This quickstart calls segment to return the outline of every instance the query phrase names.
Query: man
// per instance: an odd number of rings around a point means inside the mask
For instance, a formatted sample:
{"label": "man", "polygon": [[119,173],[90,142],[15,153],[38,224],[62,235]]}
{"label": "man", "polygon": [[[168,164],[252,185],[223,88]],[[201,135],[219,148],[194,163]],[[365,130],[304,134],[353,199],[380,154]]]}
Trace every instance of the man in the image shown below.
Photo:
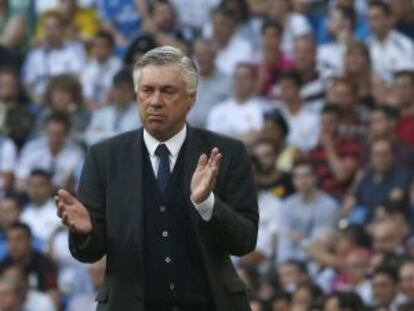
{"label": "man", "polygon": [[278,262],[284,262],[291,259],[298,260],[303,260],[307,259],[307,254],[300,248],[300,243],[306,243],[316,235],[321,229],[334,228],[336,224],[338,209],[338,204],[332,197],[317,188],[316,175],[314,170],[311,164],[303,162],[295,165],[293,172],[293,182],[297,192],[286,199],[282,204],[280,216],[279,232],[278,251]]}
{"label": "man", "polygon": [[396,73],[393,87],[395,92],[400,110],[400,117],[397,123],[396,128],[396,132],[400,140],[413,147],[414,147],[414,79],[414,70],[410,71],[401,71]]}
{"label": "man", "polygon": [[62,189],[56,197],[58,214],[70,229],[70,250],[77,259],[84,262],[94,262],[107,254],[107,267],[105,281],[97,297],[99,311],[200,310],[249,310],[245,286],[238,277],[228,255],[242,256],[254,250],[256,243],[258,224],[257,203],[249,159],[242,144],[230,139],[188,126],[184,121],[195,99],[198,75],[193,61],[176,49],[168,46],[154,49],[145,54],[135,66],[134,77],[140,113],[144,128],[115,137],[91,147],[83,171],[79,187],[79,201]]}
{"label": "man", "polygon": [[394,268],[386,266],[379,266],[374,272],[371,280],[372,282],[374,305],[381,305],[385,306],[388,310],[392,311],[396,311],[398,307],[403,301],[403,297],[398,294],[398,275]]}
{"label": "man", "polygon": [[28,310],[23,308],[25,300],[25,294],[24,285],[19,281],[14,279],[8,278],[0,278],[0,309],[6,311],[23,311]]}
{"label": "man", "polygon": [[265,101],[255,96],[255,91],[257,80],[257,72],[255,67],[249,64],[242,63],[237,65],[233,77],[234,85],[233,96],[227,100],[218,104],[212,108],[207,118],[207,128],[212,131],[226,135],[240,138],[248,134],[253,131],[257,131],[263,129],[263,116],[265,105]]}
{"label": "man", "polygon": [[400,287],[401,291],[408,302],[413,303],[414,301],[414,262],[411,258],[411,260],[407,260],[401,264],[400,268],[399,269],[399,275]]}
{"label": "man", "polygon": [[374,73],[378,75],[383,80],[389,83],[393,80],[393,75],[397,70],[414,69],[414,42],[408,37],[397,31],[392,28],[392,21],[391,10],[387,2],[377,0],[370,2],[368,14],[369,24],[372,32],[372,36],[368,38],[367,44],[370,51]]}
{"label": "man", "polygon": [[407,36],[414,40],[414,3],[410,0],[390,0],[390,6],[391,10],[394,21],[395,28],[402,33]]}

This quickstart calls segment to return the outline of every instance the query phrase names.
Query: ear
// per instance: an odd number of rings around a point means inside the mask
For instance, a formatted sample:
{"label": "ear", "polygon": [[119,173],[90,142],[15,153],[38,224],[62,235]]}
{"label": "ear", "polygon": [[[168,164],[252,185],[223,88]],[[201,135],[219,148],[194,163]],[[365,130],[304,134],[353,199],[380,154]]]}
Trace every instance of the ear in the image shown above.
{"label": "ear", "polygon": [[188,94],[188,102],[189,100],[188,110],[190,110],[194,104],[196,99],[196,92],[195,92],[191,94]]}

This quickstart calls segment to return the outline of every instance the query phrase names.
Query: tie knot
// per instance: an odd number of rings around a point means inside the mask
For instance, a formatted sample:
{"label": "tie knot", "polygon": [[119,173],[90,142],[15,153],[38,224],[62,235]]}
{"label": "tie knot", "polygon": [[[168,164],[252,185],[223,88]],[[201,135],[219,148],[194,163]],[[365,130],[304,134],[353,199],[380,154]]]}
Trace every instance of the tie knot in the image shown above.
{"label": "tie knot", "polygon": [[156,155],[161,159],[168,159],[170,152],[168,148],[165,144],[159,144],[156,149],[155,152]]}

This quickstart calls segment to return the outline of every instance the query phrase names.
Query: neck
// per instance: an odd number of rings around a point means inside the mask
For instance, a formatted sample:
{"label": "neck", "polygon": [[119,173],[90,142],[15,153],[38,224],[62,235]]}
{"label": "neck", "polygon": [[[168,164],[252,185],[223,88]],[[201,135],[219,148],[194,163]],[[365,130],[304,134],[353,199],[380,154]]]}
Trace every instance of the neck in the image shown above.
{"label": "neck", "polygon": [[297,114],[301,109],[302,105],[302,102],[300,98],[297,98],[287,103],[288,110],[293,114]]}
{"label": "neck", "polygon": [[376,34],[377,39],[380,41],[384,41],[387,37],[389,33],[389,31],[383,31],[385,32],[380,32]]}
{"label": "neck", "polygon": [[247,102],[251,97],[251,95],[236,95],[235,97],[235,101],[239,104],[243,104]]}
{"label": "neck", "polygon": [[301,192],[301,195],[304,201],[310,201],[314,198],[316,191],[315,189],[309,189],[309,190]]}

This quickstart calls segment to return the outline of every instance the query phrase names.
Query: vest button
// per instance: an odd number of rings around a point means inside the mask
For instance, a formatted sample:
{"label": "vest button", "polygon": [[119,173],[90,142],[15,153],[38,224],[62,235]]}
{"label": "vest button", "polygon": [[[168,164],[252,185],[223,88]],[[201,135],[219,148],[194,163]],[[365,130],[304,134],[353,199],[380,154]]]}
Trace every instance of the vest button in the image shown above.
{"label": "vest button", "polygon": [[162,233],[163,238],[164,237],[168,237],[169,235],[168,231],[164,230]]}
{"label": "vest button", "polygon": [[171,289],[169,290],[174,290],[175,288],[175,284],[174,283],[170,283],[169,287]]}
{"label": "vest button", "polygon": [[172,261],[170,257],[166,257],[165,260],[166,263],[171,263],[171,261]]}
{"label": "vest button", "polygon": [[160,208],[160,212],[162,212],[162,213],[166,211],[166,207],[163,205],[161,205]]}

